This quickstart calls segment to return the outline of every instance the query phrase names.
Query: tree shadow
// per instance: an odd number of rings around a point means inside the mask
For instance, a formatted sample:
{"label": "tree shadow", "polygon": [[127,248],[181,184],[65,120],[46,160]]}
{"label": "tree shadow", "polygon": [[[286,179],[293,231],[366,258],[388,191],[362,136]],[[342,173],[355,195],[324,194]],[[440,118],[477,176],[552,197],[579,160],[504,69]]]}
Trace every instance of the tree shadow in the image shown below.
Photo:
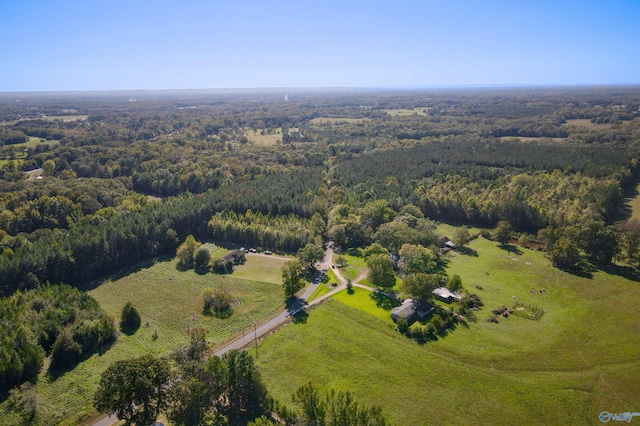
{"label": "tree shadow", "polygon": [[640,273],[637,269],[630,266],[625,266],[613,264],[604,267],[601,269],[611,275],[615,275],[620,276],[632,281],[640,282]]}
{"label": "tree shadow", "polygon": [[110,274],[105,274],[104,276],[88,282],[81,283],[76,287],[80,290],[87,292],[95,289],[99,287],[108,280],[118,280],[134,273],[151,267],[157,263],[171,260],[172,256],[162,256],[159,257],[148,259],[141,261],[132,266],[126,267],[118,270]]}
{"label": "tree shadow", "polygon": [[521,255],[524,253],[517,246],[510,244],[502,244],[498,246],[499,248],[508,252],[515,255]]}
{"label": "tree shadow", "polygon": [[396,307],[401,305],[401,303],[396,297],[392,297],[380,291],[375,291],[370,293],[370,298],[375,302],[377,307],[389,311]]}
{"label": "tree shadow", "polygon": [[210,268],[206,267],[196,267],[194,270],[196,274],[201,275],[205,275],[210,272]]}
{"label": "tree shadow", "polygon": [[479,257],[478,252],[471,248],[466,246],[464,247],[460,247],[455,250],[461,254],[474,257]]}
{"label": "tree shadow", "polygon": [[580,267],[557,267],[564,272],[583,278],[592,279],[593,277],[593,272],[594,270],[590,268]]}
{"label": "tree shadow", "polygon": [[120,326],[120,331],[124,334],[128,336],[135,334],[140,327],[140,324],[125,324],[121,323]]}
{"label": "tree shadow", "polygon": [[292,316],[292,320],[293,324],[306,324],[309,315],[306,311],[306,310],[302,309],[296,313]]}
{"label": "tree shadow", "polygon": [[293,296],[286,300],[286,310],[289,316],[293,316],[300,310],[304,309],[308,304],[304,299],[294,296]]}
{"label": "tree shadow", "polygon": [[59,366],[50,364],[44,376],[49,382],[53,382],[68,372],[76,368],[79,364],[88,359],[93,355],[97,354],[101,356],[105,354],[107,350],[111,348],[115,343],[116,339],[112,341],[103,343],[96,350],[85,353],[75,360],[71,361],[64,365]]}
{"label": "tree shadow", "polygon": [[426,344],[429,342],[434,342],[439,340],[439,338],[436,334],[432,333],[430,333],[423,337],[415,339],[417,344],[421,346]]}

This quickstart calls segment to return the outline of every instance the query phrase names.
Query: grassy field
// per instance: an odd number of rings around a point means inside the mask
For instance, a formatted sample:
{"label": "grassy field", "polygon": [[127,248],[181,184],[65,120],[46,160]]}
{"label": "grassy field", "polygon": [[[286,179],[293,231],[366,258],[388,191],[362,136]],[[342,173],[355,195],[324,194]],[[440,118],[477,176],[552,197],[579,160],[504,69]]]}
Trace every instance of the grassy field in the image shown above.
{"label": "grassy field", "polygon": [[428,116],[429,107],[418,107],[411,109],[388,109],[382,110],[392,116],[413,116],[411,115]]}
{"label": "grassy field", "polygon": [[55,145],[59,144],[60,141],[56,140],[46,140],[41,138],[35,137],[30,136],[28,142],[20,144],[16,144],[15,146],[17,146],[27,148],[35,148],[36,146],[43,145]]}
{"label": "grassy field", "polygon": [[338,285],[338,281],[332,269],[328,269],[326,274],[326,278],[325,282],[319,283],[317,287],[307,300],[309,302],[315,299],[320,297],[335,288],[333,284]]}
{"label": "grassy field", "polygon": [[[611,412],[640,411],[640,320],[636,311],[640,303],[640,283],[599,271],[589,278],[575,276],[553,268],[541,252],[524,249],[505,251],[492,242],[479,237],[470,244],[476,255],[453,254],[449,259],[449,274],[459,274],[466,288],[480,296],[485,306],[467,327],[459,326],[445,337],[420,345],[393,330],[387,312],[379,308],[358,288],[353,296],[341,293],[311,312],[305,324],[291,324],[262,342],[259,364],[265,378],[275,397],[290,404],[290,393],[310,379],[320,386],[352,390],[363,402],[381,405],[394,424],[599,424],[598,413],[605,410]],[[503,304],[509,306],[515,301],[542,307],[546,311],[540,322],[514,316],[499,319],[499,324],[486,322],[491,310]],[[438,232],[452,234],[454,228],[442,225]]]}
{"label": "grassy field", "polygon": [[592,123],[590,119],[569,119],[565,121],[567,125],[572,125],[578,127],[591,129],[602,128],[606,128],[611,127],[611,124],[607,123],[602,124]]}
{"label": "grassy field", "polygon": [[[127,301],[131,301],[141,314],[143,326],[132,336],[122,334],[111,348],[102,354],[96,354],[81,363],[73,370],[55,379],[46,374],[46,366],[37,386],[41,415],[37,424],[55,424],[63,418],[73,420],[93,413],[92,400],[101,372],[113,362],[146,354],[164,355],[188,343],[187,328],[192,327],[203,327],[209,330],[208,340],[211,345],[216,345],[252,326],[254,320],[259,321],[276,311],[283,303],[282,286],[271,283],[236,278],[234,274],[223,276],[210,273],[201,275],[192,270],[184,271],[177,270],[175,260],[159,262],[119,278],[108,279],[89,292],[105,310],[119,320],[121,309]],[[227,319],[202,316],[201,293],[205,287],[225,285],[237,301],[233,315]],[[250,257],[244,268],[244,275],[256,279],[263,275],[257,271],[270,268]],[[0,408],[1,424],[15,424],[17,419],[4,412],[4,403]],[[214,252],[214,257],[223,256],[226,250],[222,249]],[[276,258],[270,259],[272,263],[280,263]],[[159,338],[154,339],[156,331]]]}
{"label": "grassy field", "polygon": [[246,264],[237,266],[234,269],[233,277],[237,278],[276,284],[282,284],[282,276],[281,267],[290,259],[284,259],[280,257],[270,257],[248,254]]}
{"label": "grassy field", "polygon": [[567,141],[567,138],[558,138],[550,137],[552,138],[544,137],[523,137],[519,136],[517,137],[511,136],[499,137],[500,141],[518,140],[522,142],[563,142]]}
{"label": "grassy field", "polygon": [[282,128],[277,128],[273,134],[268,134],[262,135],[261,132],[264,129],[257,129],[256,133],[252,130],[245,131],[245,136],[251,141],[257,145],[264,146],[271,146],[275,145],[278,140],[282,141]]}
{"label": "grassy field", "polygon": [[42,118],[47,121],[61,120],[65,122],[77,121],[86,120],[88,117],[88,115],[62,115],[58,116],[46,116]]}
{"label": "grassy field", "polygon": [[309,122],[312,124],[318,125],[331,124],[331,125],[338,124],[344,124],[342,123],[355,124],[360,123],[370,120],[366,118],[343,118],[321,117],[316,117]]}
{"label": "grassy field", "polygon": [[365,259],[361,257],[353,256],[349,255],[345,253],[337,254],[334,252],[332,261],[336,265],[336,259],[341,255],[347,259],[347,266],[340,267],[340,272],[345,279],[355,281],[357,277],[368,272]]}
{"label": "grassy field", "polygon": [[[638,195],[629,199],[629,205],[631,212],[631,217],[629,218],[635,218],[640,220],[640,195]],[[640,183],[636,188],[636,193],[640,194]]]}

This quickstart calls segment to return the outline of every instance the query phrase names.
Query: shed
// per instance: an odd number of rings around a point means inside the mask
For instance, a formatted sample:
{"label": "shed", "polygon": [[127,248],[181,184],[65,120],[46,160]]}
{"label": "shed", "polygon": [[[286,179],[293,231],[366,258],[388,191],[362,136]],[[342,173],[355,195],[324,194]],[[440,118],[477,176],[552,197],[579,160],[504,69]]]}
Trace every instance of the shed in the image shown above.
{"label": "shed", "polygon": [[462,299],[461,295],[455,292],[451,292],[450,290],[445,287],[440,287],[433,290],[433,294],[439,299],[444,302],[448,303],[452,303],[455,299],[458,301]]}

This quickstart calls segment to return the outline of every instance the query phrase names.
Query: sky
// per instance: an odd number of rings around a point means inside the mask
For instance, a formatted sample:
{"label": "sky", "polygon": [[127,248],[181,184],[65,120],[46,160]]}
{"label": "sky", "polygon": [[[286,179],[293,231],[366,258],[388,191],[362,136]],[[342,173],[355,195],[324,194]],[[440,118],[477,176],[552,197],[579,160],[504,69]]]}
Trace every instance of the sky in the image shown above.
{"label": "sky", "polygon": [[474,0],[234,0],[0,0],[0,91],[32,91],[300,87],[446,87],[450,86],[640,84],[640,0],[562,1]]}

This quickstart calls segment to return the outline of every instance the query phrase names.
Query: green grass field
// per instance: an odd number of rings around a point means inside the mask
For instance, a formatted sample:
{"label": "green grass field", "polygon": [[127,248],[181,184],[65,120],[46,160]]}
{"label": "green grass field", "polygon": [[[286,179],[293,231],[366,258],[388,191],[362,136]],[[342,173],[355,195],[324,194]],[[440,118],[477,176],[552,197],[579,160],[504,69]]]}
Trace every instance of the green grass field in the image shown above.
{"label": "green grass field", "polygon": [[255,132],[252,130],[247,130],[244,135],[251,141],[260,146],[271,146],[275,145],[278,140],[282,141],[282,128],[277,128],[273,134],[268,134],[262,135],[261,132],[264,129],[259,129]]}
{"label": "green grass field", "polygon": [[[275,397],[289,404],[291,392],[310,379],[319,386],[352,390],[362,402],[381,405],[394,424],[599,424],[598,413],[605,410],[611,412],[640,411],[640,320],[636,311],[640,303],[640,283],[599,271],[590,278],[578,277],[553,268],[541,252],[524,249],[519,253],[504,251],[493,242],[480,238],[469,244],[478,256],[454,254],[450,255],[448,273],[460,275],[466,288],[480,296],[485,306],[467,327],[460,325],[445,337],[420,345],[394,331],[386,311],[379,308],[358,288],[353,296],[341,293],[310,312],[306,324],[291,324],[264,341],[261,347],[260,368]],[[509,306],[515,301],[542,307],[546,312],[539,322],[511,315],[497,324],[486,322],[491,310],[503,304]],[[442,225],[438,232],[453,234],[454,228]]]}
{"label": "green grass field", "polygon": [[234,267],[233,277],[240,279],[259,281],[276,284],[282,284],[282,275],[281,268],[290,259],[284,259],[280,257],[276,257],[256,256],[249,254],[246,257],[247,260],[245,264]]}
{"label": "green grass field", "polygon": [[370,120],[367,118],[344,118],[322,117],[317,117],[310,121],[311,124],[320,125],[331,124],[331,125],[347,123],[348,124],[355,124],[365,122]]}
{"label": "green grass field", "polygon": [[565,142],[569,139],[565,138],[545,137],[520,137],[506,136],[498,138],[502,141],[512,141],[514,140],[524,142],[542,142],[540,143],[549,142]]}
{"label": "green grass field", "polygon": [[30,136],[28,142],[20,144],[15,145],[13,146],[17,146],[27,148],[35,148],[36,146],[43,145],[55,145],[59,144],[60,140],[46,140],[41,138],[35,137]]}
{"label": "green grass field", "polygon": [[89,115],[60,115],[58,116],[47,116],[43,118],[44,120],[49,121],[61,120],[65,122],[75,121],[79,121],[88,119]]}
{"label": "green grass field", "polygon": [[[631,218],[635,218],[640,220],[640,196],[636,196],[632,198],[631,197],[629,204],[629,206],[631,210]],[[636,187],[636,191],[640,194],[640,184]]]}
{"label": "green grass field", "polygon": [[[131,301],[141,314],[143,326],[132,336],[120,334],[116,343],[103,354],[96,354],[81,363],[74,369],[54,380],[46,374],[46,365],[41,375],[37,387],[41,414],[36,424],[54,424],[63,419],[74,420],[93,413],[92,400],[101,372],[113,362],[146,354],[164,355],[179,347],[187,344],[189,338],[186,331],[189,327],[203,327],[209,330],[207,341],[212,345],[217,345],[246,329],[253,327],[253,321],[259,321],[269,316],[283,305],[282,287],[276,284],[236,278],[233,274],[224,276],[211,273],[200,275],[193,270],[177,271],[175,260],[159,262],[149,267],[145,267],[121,278],[108,279],[88,293],[100,302],[100,306],[119,320],[121,309],[127,301]],[[233,315],[227,319],[203,316],[201,293],[205,287],[224,285],[237,300]],[[244,275],[259,278],[256,271],[263,269],[264,264],[251,266],[255,258],[249,258]],[[0,418],[13,419],[4,410],[4,403],[0,407]],[[214,252],[214,257],[223,256],[227,250],[222,249]],[[9,419],[1,424],[12,424]],[[271,262],[280,264],[275,257]],[[158,338],[152,338],[157,330]]]}
{"label": "green grass field", "polygon": [[382,110],[392,116],[413,116],[411,115],[427,116],[429,108],[427,107],[418,107],[411,109],[388,109]]}
{"label": "green grass field", "polygon": [[332,261],[335,264],[338,257],[341,255],[347,259],[347,266],[340,267],[340,273],[345,279],[354,281],[362,274],[366,274],[368,270],[365,259],[361,257],[353,256],[349,255],[345,253],[338,254],[334,253]]}

